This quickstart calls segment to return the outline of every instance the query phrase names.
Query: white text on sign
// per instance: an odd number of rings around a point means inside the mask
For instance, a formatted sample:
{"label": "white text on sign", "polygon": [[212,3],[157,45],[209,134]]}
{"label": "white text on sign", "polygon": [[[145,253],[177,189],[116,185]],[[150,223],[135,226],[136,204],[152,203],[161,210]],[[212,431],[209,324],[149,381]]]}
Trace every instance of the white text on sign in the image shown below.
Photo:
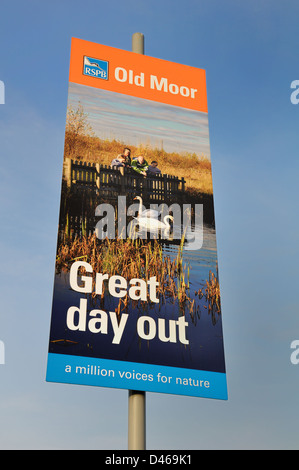
{"label": "white text on sign", "polygon": [[144,87],[148,84],[151,89],[173,94],[174,95],[180,95],[184,97],[189,98],[195,99],[195,96],[198,90],[194,88],[183,85],[179,85],[174,83],[169,83],[168,79],[164,77],[160,78],[154,75],[150,75],[149,79],[150,80],[146,81],[145,75],[142,71],[139,75],[135,74],[132,69],[128,71],[122,67],[117,67],[115,70],[115,79],[120,82],[128,82],[129,84]]}
{"label": "white text on sign", "polygon": [[4,82],[0,80],[0,104],[5,104],[5,87]]}

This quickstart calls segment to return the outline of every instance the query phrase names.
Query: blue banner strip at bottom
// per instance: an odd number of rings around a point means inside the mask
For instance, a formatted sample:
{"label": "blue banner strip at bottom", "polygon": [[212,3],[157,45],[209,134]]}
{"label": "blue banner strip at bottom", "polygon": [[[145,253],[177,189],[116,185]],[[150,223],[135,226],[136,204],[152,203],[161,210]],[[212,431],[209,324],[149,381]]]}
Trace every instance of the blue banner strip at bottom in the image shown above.
{"label": "blue banner strip at bottom", "polygon": [[53,382],[106,387],[164,393],[227,400],[227,391],[226,374],[217,372],[201,371],[190,369],[139,363],[128,362],[50,353],[48,355],[47,375],[46,381]]}

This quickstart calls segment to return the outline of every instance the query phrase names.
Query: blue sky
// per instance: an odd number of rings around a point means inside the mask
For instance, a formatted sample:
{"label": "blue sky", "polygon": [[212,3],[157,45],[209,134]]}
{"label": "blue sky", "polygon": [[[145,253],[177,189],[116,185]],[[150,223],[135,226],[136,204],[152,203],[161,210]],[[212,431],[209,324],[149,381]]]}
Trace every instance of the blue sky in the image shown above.
{"label": "blue sky", "polygon": [[151,56],[206,69],[209,113],[209,125],[223,319],[229,398],[228,402],[147,393],[147,446],[151,449],[298,449],[298,410],[299,367],[290,363],[290,342],[299,338],[298,269],[298,143],[299,105],[292,105],[290,83],[298,78],[299,2],[269,0],[248,2],[213,0],[143,0],[111,1],[76,0],[28,1],[2,0],[0,9],[0,78],[5,84],[5,105],[0,105],[1,246],[2,251],[0,329],[0,340],[5,343],[6,363],[0,366],[0,447],[4,449],[98,449],[127,449],[127,391],[45,383],[45,376],[53,283],[68,86],[68,73],[71,36],[131,51],[132,33],[139,31],[145,34],[145,53]]}
{"label": "blue sky", "polygon": [[200,112],[147,100],[76,84],[70,83],[68,95],[68,105],[74,109],[80,104],[95,135],[103,139],[116,139],[122,141],[127,145],[148,145],[154,148],[163,148],[168,152],[195,153],[198,157],[203,156],[210,158],[210,151],[208,121],[208,114]]}

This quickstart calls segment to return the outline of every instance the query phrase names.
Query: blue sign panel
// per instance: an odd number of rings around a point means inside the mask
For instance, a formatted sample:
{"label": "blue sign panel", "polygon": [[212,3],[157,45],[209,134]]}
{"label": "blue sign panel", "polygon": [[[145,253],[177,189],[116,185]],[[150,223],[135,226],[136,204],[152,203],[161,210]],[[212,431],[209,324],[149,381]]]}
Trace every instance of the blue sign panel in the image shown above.
{"label": "blue sign panel", "polygon": [[227,399],[226,377],[224,373],[211,372],[180,368],[111,360],[49,353],[48,361],[47,380],[56,382],[117,388],[124,389],[145,390],[155,392],[219,399]]}

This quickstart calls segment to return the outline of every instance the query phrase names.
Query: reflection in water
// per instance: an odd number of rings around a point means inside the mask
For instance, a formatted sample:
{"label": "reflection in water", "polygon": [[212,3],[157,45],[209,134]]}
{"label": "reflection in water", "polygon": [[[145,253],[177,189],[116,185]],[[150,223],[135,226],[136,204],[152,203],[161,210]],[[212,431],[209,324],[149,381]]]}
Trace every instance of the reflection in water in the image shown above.
{"label": "reflection in water", "polygon": [[[209,279],[209,271],[211,270],[216,273],[217,269],[217,255],[216,236],[215,229],[205,224],[203,228],[194,226],[186,232],[185,241],[183,248],[183,259],[191,264],[194,271],[199,269],[198,275],[204,280]],[[177,245],[173,244],[164,244],[163,251],[170,256],[176,256],[177,252]],[[198,247],[198,242],[201,241],[199,249]],[[177,228],[180,232],[182,230]]]}
{"label": "reflection in water", "polygon": [[[200,250],[194,249],[193,241],[187,236],[183,247],[168,241],[163,242],[163,255],[177,261],[181,250],[181,265],[188,277],[181,277],[180,272],[170,280],[179,287],[180,281],[185,283],[185,290],[188,294],[187,298],[171,295],[167,292],[160,296],[158,304],[148,302],[134,301],[126,296],[124,299],[117,299],[109,294],[107,288],[103,297],[92,294],[81,294],[70,289],[69,272],[62,272],[56,275],[54,293],[50,351],[78,355],[129,361],[224,372],[223,343],[220,304],[211,305],[209,298],[209,286],[217,277],[217,260],[215,230],[204,225],[203,244]],[[107,334],[95,334],[89,331],[70,331],[66,326],[66,313],[70,306],[78,306],[82,297],[87,299],[87,316],[91,310],[97,309],[107,312],[116,312],[119,320],[124,313],[129,313],[122,340],[119,345],[112,344],[113,334],[112,326],[108,319]],[[179,317],[183,317],[187,325],[185,331],[188,344],[182,340],[183,324],[178,322]],[[145,316],[142,320],[144,327],[142,338],[138,333],[136,325],[141,325],[139,319]],[[196,235],[194,231],[187,235]]]}

